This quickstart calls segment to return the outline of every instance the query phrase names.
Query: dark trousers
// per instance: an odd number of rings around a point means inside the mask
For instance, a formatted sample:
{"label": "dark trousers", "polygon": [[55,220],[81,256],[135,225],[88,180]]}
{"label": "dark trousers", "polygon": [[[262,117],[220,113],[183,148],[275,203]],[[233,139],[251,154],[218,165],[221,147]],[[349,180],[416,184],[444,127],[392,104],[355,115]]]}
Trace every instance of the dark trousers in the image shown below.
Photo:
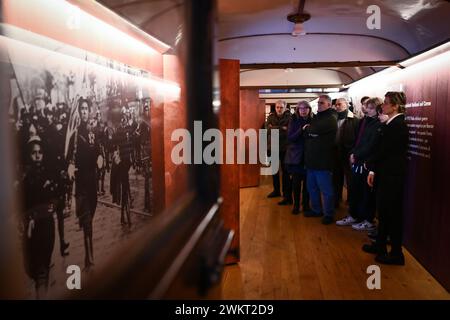
{"label": "dark trousers", "polygon": [[97,168],[97,192],[103,192],[104,194],[104,182],[106,169],[102,168],[102,169]]}
{"label": "dark trousers", "polygon": [[63,248],[65,244],[64,227],[64,216],[65,202],[64,195],[60,195],[62,196],[58,196],[56,206],[57,226],[58,230],[60,246],[60,248]]}
{"label": "dark trousers", "polygon": [[337,208],[342,199],[342,195],[343,191],[344,181],[346,182],[347,190],[347,199],[350,203],[351,194],[349,186],[351,183],[351,177],[352,177],[350,165],[348,160],[346,161],[339,158],[336,162],[333,174],[333,180],[335,199],[335,204]]}
{"label": "dark trousers", "polygon": [[352,217],[358,221],[362,221],[366,220],[372,222],[375,217],[376,203],[376,194],[373,187],[372,189],[367,183],[368,171],[361,165],[354,165],[352,168],[352,175],[351,182],[349,188],[349,193],[352,195],[349,200],[349,212]]}
{"label": "dark trousers", "polygon": [[297,173],[293,173],[292,176],[292,185],[293,193],[294,207],[296,208],[300,208],[300,194],[302,194],[302,202],[303,210],[305,211],[310,209],[309,202],[309,194],[307,189],[306,174]]}
{"label": "dark trousers", "polygon": [[378,228],[377,243],[381,248],[386,248],[387,237],[389,236],[391,241],[392,253],[397,254],[401,253],[402,240],[403,234],[403,214],[404,180],[404,176],[376,176],[377,190],[377,206],[379,222]]}
{"label": "dark trousers", "polygon": [[[36,289],[43,286],[47,287],[48,285],[50,267],[52,254],[54,246],[55,234],[55,225],[53,215],[44,213],[42,218],[38,218],[34,220],[35,224],[30,238],[27,236],[27,232],[24,233],[25,266],[27,274],[34,280]],[[25,225],[27,230],[29,221]]]}
{"label": "dark trousers", "polygon": [[285,162],[285,156],[286,152],[284,151],[280,151],[280,164],[278,172],[274,175],[272,176],[273,178],[273,187],[275,192],[280,193],[280,174],[281,176],[281,189],[283,197],[287,199],[292,199],[292,183],[291,178],[287,170]]}

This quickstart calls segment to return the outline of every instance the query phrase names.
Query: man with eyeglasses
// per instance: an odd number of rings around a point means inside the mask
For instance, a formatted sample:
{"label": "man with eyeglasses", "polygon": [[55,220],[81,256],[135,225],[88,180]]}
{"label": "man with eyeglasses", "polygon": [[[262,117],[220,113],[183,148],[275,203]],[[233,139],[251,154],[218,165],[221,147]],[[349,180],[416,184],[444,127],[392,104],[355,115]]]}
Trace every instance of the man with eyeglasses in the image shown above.
{"label": "man with eyeglasses", "polygon": [[[293,203],[292,198],[292,188],[289,174],[288,174],[284,163],[287,144],[287,130],[291,115],[290,111],[286,109],[286,103],[280,100],[276,102],[275,109],[275,113],[271,113],[267,118],[268,140],[270,142],[270,136],[271,130],[279,130],[279,143],[280,169],[273,177],[273,186],[274,190],[268,196],[268,198],[278,197],[281,196],[280,189],[280,170],[281,173],[283,200],[278,203],[280,205],[288,205]],[[268,142],[268,148],[272,145]]]}
{"label": "man with eyeglasses", "polygon": [[336,101],[336,109],[338,117],[337,121],[338,129],[336,136],[336,151],[335,165],[333,178],[335,197],[335,207],[338,208],[342,199],[343,188],[344,186],[344,180],[347,187],[347,200],[350,201],[351,195],[349,188],[351,177],[351,172],[349,160],[350,152],[356,141],[357,133],[359,126],[359,120],[349,108],[349,104],[345,98],[338,98]]}
{"label": "man with eyeglasses", "polygon": [[[335,143],[337,128],[337,122],[336,111],[331,108],[332,102],[331,98],[327,95],[320,95],[318,103],[318,114],[312,119],[311,123],[304,126],[306,136],[305,163],[307,171],[307,186],[311,201],[311,210],[304,212],[305,217],[318,217],[323,216],[322,223],[326,225],[333,223],[335,211],[334,204],[333,173],[335,154]],[[321,198],[322,193],[324,201],[322,211]]]}

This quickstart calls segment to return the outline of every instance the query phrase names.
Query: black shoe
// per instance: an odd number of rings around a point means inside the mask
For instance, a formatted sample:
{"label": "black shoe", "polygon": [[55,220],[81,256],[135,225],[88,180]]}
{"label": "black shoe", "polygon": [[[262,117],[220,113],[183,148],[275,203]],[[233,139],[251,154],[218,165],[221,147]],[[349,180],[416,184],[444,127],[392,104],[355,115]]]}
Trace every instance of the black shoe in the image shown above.
{"label": "black shoe", "polygon": [[381,247],[375,242],[374,242],[370,244],[364,244],[362,248],[363,251],[367,253],[381,255],[386,254],[387,250],[386,247]]}
{"label": "black shoe", "polygon": [[376,261],[382,264],[393,265],[401,265],[401,266],[405,265],[405,261],[404,256],[402,253],[398,254],[394,254],[390,253],[388,254],[384,253],[386,254],[379,254],[375,257],[375,261]]}
{"label": "black shoe", "polygon": [[322,224],[327,225],[332,224],[334,222],[334,218],[331,216],[324,216],[322,219]]}
{"label": "black shoe", "polygon": [[292,214],[297,215],[301,212],[300,211],[298,207],[294,207],[292,210]]}
{"label": "black shoe", "polygon": [[283,201],[278,202],[278,205],[291,205],[293,204],[292,200],[288,199],[284,198],[286,199],[281,200]]}
{"label": "black shoe", "polygon": [[266,197],[270,198],[279,197],[281,196],[280,192],[272,191],[274,192],[272,192]]}
{"label": "black shoe", "polygon": [[[372,242],[376,242],[377,238],[377,234],[373,235],[374,234],[369,234],[368,236]],[[391,242],[389,236],[386,241],[387,246],[388,245],[391,245]]]}
{"label": "black shoe", "polygon": [[309,211],[305,211],[304,214],[305,217],[319,217],[323,216],[323,213],[319,212],[321,213],[317,213],[312,210],[307,210]]}

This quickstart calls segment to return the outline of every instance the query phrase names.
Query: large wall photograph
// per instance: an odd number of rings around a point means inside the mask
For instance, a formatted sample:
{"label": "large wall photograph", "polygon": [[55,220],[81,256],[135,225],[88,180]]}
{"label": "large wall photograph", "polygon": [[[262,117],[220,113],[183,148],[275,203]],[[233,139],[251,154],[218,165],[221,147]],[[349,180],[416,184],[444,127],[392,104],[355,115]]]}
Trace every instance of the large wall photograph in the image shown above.
{"label": "large wall photograph", "polygon": [[[8,69],[10,89],[9,119],[10,129],[15,139],[17,159],[14,169],[16,178],[13,187],[20,199],[20,215],[15,217],[23,262],[23,281],[30,298],[41,298],[52,297],[66,288],[67,275],[66,270],[69,265],[78,265],[86,276],[106,264],[113,251],[152,219],[152,170],[150,136],[150,110],[153,104],[152,79],[117,62],[71,47],[68,51],[76,51],[76,57],[51,50],[1,36],[2,68]],[[59,47],[69,47],[60,42]]]}

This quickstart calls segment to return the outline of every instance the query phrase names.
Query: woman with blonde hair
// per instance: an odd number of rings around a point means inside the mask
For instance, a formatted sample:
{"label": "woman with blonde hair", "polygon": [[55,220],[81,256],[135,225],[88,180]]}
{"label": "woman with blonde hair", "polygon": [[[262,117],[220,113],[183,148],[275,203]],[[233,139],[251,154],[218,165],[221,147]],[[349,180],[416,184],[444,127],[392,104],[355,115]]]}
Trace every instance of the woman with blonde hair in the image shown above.
{"label": "woman with blonde hair", "polygon": [[375,215],[375,192],[367,183],[367,178],[369,171],[367,170],[366,163],[373,152],[379,138],[379,131],[381,124],[378,118],[378,111],[382,104],[382,100],[378,98],[369,98],[365,103],[365,117],[360,121],[355,144],[350,153],[349,162],[350,160],[352,178],[350,180],[349,188],[352,196],[349,200],[349,215],[341,220],[337,221],[336,224],[342,226],[347,226],[351,225],[353,229],[360,231],[368,231],[376,228],[373,222]]}
{"label": "woman with blonde hair", "polygon": [[[373,187],[375,183],[377,190],[377,208],[379,220],[378,231],[376,242],[370,245],[364,245],[363,250],[367,252],[377,254],[375,260],[380,263],[398,265],[404,265],[405,261],[402,251],[403,221],[403,202],[406,172],[407,167],[408,128],[405,122],[404,111],[405,113],[406,95],[402,92],[387,92],[382,107],[383,114],[388,115],[388,120],[381,127],[381,131],[380,140],[373,154],[367,163],[370,171],[367,180],[368,186]],[[386,245],[388,236],[391,241],[391,251],[387,253],[387,247]]]}

